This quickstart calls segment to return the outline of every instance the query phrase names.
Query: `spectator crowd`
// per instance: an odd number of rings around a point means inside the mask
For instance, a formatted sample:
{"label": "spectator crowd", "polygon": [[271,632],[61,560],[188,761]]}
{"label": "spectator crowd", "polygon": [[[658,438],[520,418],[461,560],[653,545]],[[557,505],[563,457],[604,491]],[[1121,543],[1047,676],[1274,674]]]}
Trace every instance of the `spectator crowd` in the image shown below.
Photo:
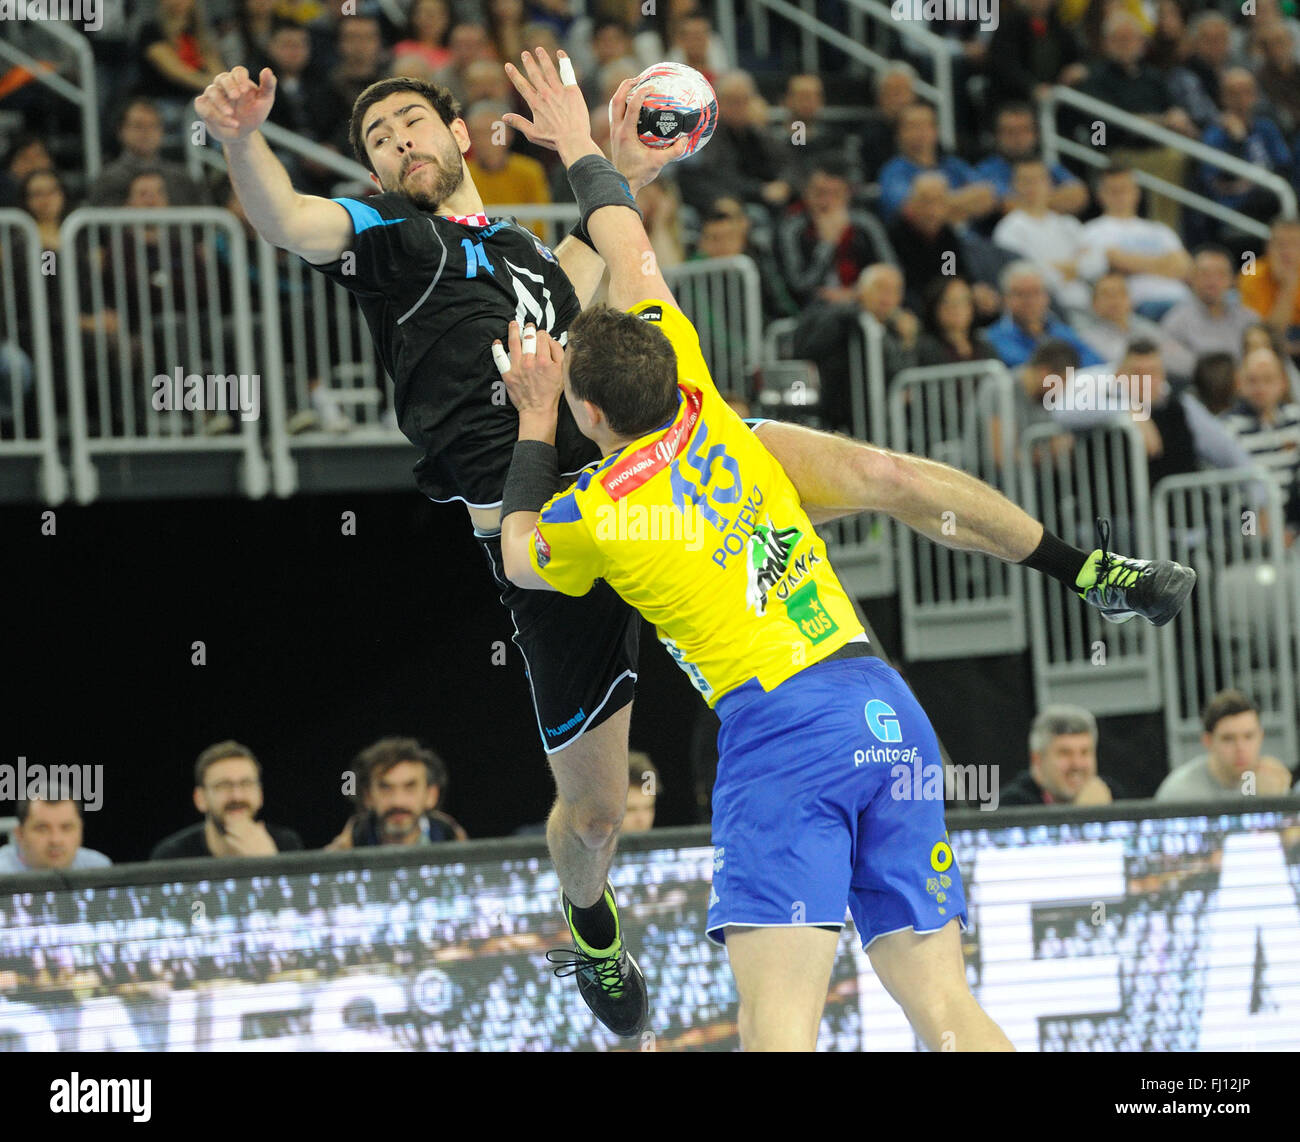
{"label": "spectator crowd", "polygon": [[[354,810],[325,851],[342,851],[381,846],[424,846],[470,839],[464,828],[440,807],[450,779],[445,761],[413,738],[389,737],[362,749],[348,772]],[[152,849],[151,860],[264,857],[305,848],[297,831],[265,820],[261,764],[248,747],[229,739],[204,748],[194,764],[193,804],[201,819],[160,840]],[[1174,767],[1153,794],[1155,802],[1190,803],[1300,794],[1300,781],[1292,788],[1294,764],[1264,753],[1265,729],[1258,705],[1240,691],[1227,690],[1213,696],[1203,710],[1202,754]],[[1044,707],[1034,719],[1029,736],[1029,769],[1002,781],[988,807],[1054,806],[1083,808],[1137,798],[1130,782],[1114,776],[1123,759],[1107,759],[1107,773],[1100,773],[1098,720],[1083,707],[1057,704]],[[18,801],[16,825],[7,844],[0,846],[0,876],[45,870],[106,868],[110,857],[84,845],[82,805],[52,790],[45,798]],[[645,752],[633,751],[629,755],[627,797],[621,832],[624,836],[651,831],[662,786],[658,768]],[[544,822],[516,828],[518,836],[544,836]]]}
{"label": "spectator crowd", "polygon": [[[0,201],[31,216],[42,251],[74,266],[79,304],[69,332],[60,278],[47,274],[55,377],[65,376],[67,334],[83,339],[84,357],[160,369],[186,316],[231,303],[211,293],[208,259],[229,267],[231,250],[181,228],[141,224],[136,242],[97,243],[89,231],[64,250],[62,223],[77,205],[142,209],[218,204],[245,223],[226,185],[191,174],[193,100],[220,71],[239,65],[278,76],[271,122],[321,149],[310,155],[279,149],[298,189],[324,195],[357,191],[323,160],[328,152],[347,156],[350,109],[361,90],[386,76],[406,75],[446,86],[458,100],[473,144],[466,160],[489,209],[508,204],[541,234],[525,208],[572,199],[557,157],[504,126],[507,112],[527,113],[501,66],[535,44],[569,52],[591,108],[594,137],[608,143],[607,102],[622,81],[663,58],[696,66],[715,85],[720,121],[709,144],[642,192],[640,203],[656,255],[665,268],[747,255],[760,270],[762,322],[786,329],[786,355],[814,363],[819,377],[818,424],[861,434],[864,376],[854,347],[864,323],[880,327],[885,388],[907,367],[997,361],[1013,372],[1021,426],[1050,422],[1080,430],[1133,412],[1052,410],[1044,394],[1063,377],[1141,376],[1151,381],[1151,414],[1139,423],[1152,481],[1205,468],[1263,467],[1280,490],[1288,546],[1300,531],[1300,225],[1275,189],[1091,113],[1056,108],[1056,130],[1105,156],[1103,168],[1045,154],[1039,123],[1052,86],[1065,85],[1300,187],[1300,24],[1278,0],[1220,9],[1194,0],[1165,0],[1154,8],[1097,0],[1010,0],[993,32],[960,21],[937,27],[953,51],[957,135],[945,146],[939,113],[923,95],[933,64],[899,39],[885,68],[864,79],[844,65],[813,74],[724,44],[706,3],[591,0],[579,16],[565,0],[410,0],[397,6],[362,0],[348,6],[295,0],[152,0],[124,27],[124,57],[104,64],[114,80],[105,126],[111,156],[93,180],[66,160],[43,102],[20,80],[0,88],[0,122],[21,124],[4,141]],[[464,830],[439,808],[449,777],[439,757],[409,738],[380,740],[358,756],[355,809],[328,848],[424,844],[465,838]],[[260,856],[302,847],[294,831],[262,820],[261,765],[249,748],[229,741],[205,749],[195,764],[193,802],[202,820],[158,842],[154,858]],[[1261,757],[1260,713],[1248,697],[1228,691],[1207,703],[1203,755],[1170,773],[1156,800],[1285,791],[1295,760]],[[1124,796],[1123,783],[1097,774],[1097,723],[1085,710],[1048,707],[1033,724],[1030,769],[1003,792],[1002,804],[1093,804]],[[74,801],[23,802],[0,871],[94,866],[108,859],[81,846],[81,811]],[[11,438],[34,410],[31,312],[20,304],[0,327],[0,438]],[[653,821],[652,765],[629,773],[629,822]],[[108,432],[128,413],[87,385],[87,417]],[[1154,179],[1172,182],[1233,213],[1236,222],[1157,192]],[[21,248],[1,243],[0,280],[27,281]],[[290,340],[312,354],[319,339],[310,331]],[[322,361],[299,361],[319,390]],[[327,427],[340,419],[323,399],[315,408]],[[228,348],[217,334],[203,346],[214,355]],[[1261,240],[1242,221],[1269,228]]]}
{"label": "spectator crowd", "polygon": [[[442,757],[413,738],[387,737],[361,750],[344,776],[344,787],[352,790],[352,813],[324,850],[341,851],[382,846],[424,846],[470,839],[464,827],[440,808],[451,778]],[[264,819],[263,766],[250,748],[232,739],[205,747],[194,763],[192,800],[200,819],[159,840],[151,849],[150,860],[265,857],[305,848],[298,832]],[[54,786],[37,796],[17,800],[16,824],[7,843],[0,845],[0,875],[46,870],[103,868],[113,863],[108,856],[84,845],[84,808],[71,789]],[[662,785],[658,769],[647,753],[633,750],[629,755],[626,811],[621,830],[624,836],[651,830]],[[544,835],[546,823],[520,826],[516,835]]]}
{"label": "spectator crowd", "polygon": [[[828,429],[866,432],[854,391],[867,383],[851,352],[865,316],[883,326],[885,383],[910,366],[997,360],[1020,372],[1047,341],[1070,344],[1082,369],[1109,376],[1137,355],[1163,375],[1171,413],[1143,438],[1162,475],[1237,464],[1248,454],[1272,470],[1284,495],[1288,544],[1300,529],[1300,408],[1294,383],[1300,356],[1300,222],[1286,217],[1277,190],[1094,114],[1057,107],[1056,130],[1104,156],[1103,168],[1045,155],[1039,135],[1043,102],[1054,85],[1066,85],[1297,186],[1300,133],[1300,24],[1272,0],[1243,13],[1188,0],[1166,0],[1153,21],[1137,5],[1015,0],[992,32],[961,22],[939,25],[954,54],[956,136],[945,146],[938,111],[922,95],[933,65],[900,39],[887,67],[865,78],[846,67],[798,72],[778,53],[758,59],[743,35],[731,56],[703,2],[682,0],[646,11],[628,0],[595,0],[578,16],[564,0],[363,0],[352,6],[263,0],[155,0],[121,27],[123,59],[101,62],[115,83],[105,126],[114,153],[94,180],[59,162],[27,84],[0,98],[29,129],[10,133],[0,176],[0,202],[33,216],[44,253],[71,259],[77,273],[83,359],[158,372],[180,329],[208,308],[206,258],[229,268],[228,242],[207,246],[183,227],[142,227],[142,243],[100,242],[83,230],[74,250],[61,250],[61,222],[76,205],[152,208],[213,203],[241,213],[227,186],[191,174],[193,99],[219,71],[238,65],[278,76],[271,122],[322,150],[278,150],[299,190],[327,195],[358,190],[323,160],[329,151],[347,156],[350,106],[365,86],[393,74],[443,84],[458,99],[473,143],[466,162],[488,206],[513,205],[524,224],[546,232],[522,207],[572,200],[557,157],[504,125],[507,112],[526,112],[501,65],[537,43],[570,53],[588,100],[597,141],[608,142],[607,102],[620,82],[662,58],[691,64],[714,83],[720,120],[708,147],[672,167],[640,197],[655,252],[664,268],[745,254],[759,269],[763,326],[784,329],[784,351],[818,367],[815,421]],[[20,306],[15,328],[0,329],[0,438],[34,413],[30,324]],[[286,367],[305,371],[311,404],[290,426],[347,430],[349,420],[331,403],[312,319],[292,337],[285,314]],[[87,385],[87,417],[105,435],[134,422],[131,408]],[[56,377],[64,374],[67,318],[55,275],[48,276]],[[1164,178],[1235,213],[1229,222],[1151,188]],[[230,349],[230,336],[200,337],[202,353],[219,356]],[[231,432],[231,417],[206,416],[202,431]],[[114,292],[113,284],[144,278],[149,288]],[[1210,408],[1196,379],[1218,386]],[[1242,225],[1270,225],[1266,241]],[[1229,440],[1204,424],[1207,408]]]}

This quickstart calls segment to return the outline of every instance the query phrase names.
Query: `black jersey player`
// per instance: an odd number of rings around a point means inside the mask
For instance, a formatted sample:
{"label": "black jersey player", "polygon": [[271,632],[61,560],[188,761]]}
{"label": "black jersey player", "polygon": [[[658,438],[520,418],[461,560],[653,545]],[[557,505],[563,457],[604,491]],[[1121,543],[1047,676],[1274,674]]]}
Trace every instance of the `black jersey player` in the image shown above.
{"label": "black jersey player", "polygon": [[[418,487],[433,500],[464,502],[513,620],[529,677],[540,737],[556,778],[559,797],[548,824],[548,840],[564,891],[564,910],[579,949],[571,964],[584,997],[604,1023],[623,1036],[640,1032],[648,1010],[643,978],[628,949],[607,875],[625,802],[628,726],[637,665],[639,618],[603,585],[580,600],[521,591],[505,581],[500,557],[499,508],[518,423],[492,356],[492,345],[512,321],[546,330],[562,342],[582,303],[598,286],[604,265],[590,247],[570,237],[553,252],[511,218],[488,218],[464,160],[470,139],[454,98],[441,88],[403,77],[379,82],[362,93],[353,110],[350,131],[355,150],[383,192],[370,197],[330,199],[298,194],[259,130],[274,100],[275,78],[267,68],[255,83],[244,68],[217,77],[195,104],[211,132],[223,144],[233,185],[252,226],[269,241],[296,254],[355,294],[394,386],[397,423],[422,454],[414,469]],[[633,191],[652,179],[677,150],[649,151],[624,131],[625,170]],[[575,473],[600,454],[566,416],[556,441],[563,471]]]}
{"label": "black jersey player", "polygon": [[[195,104],[225,151],[231,178],[249,221],[265,239],[300,256],[356,294],[394,384],[401,430],[424,452],[415,470],[420,488],[434,499],[463,501],[512,615],[526,665],[542,743],[550,761],[559,796],[548,821],[547,840],[564,892],[564,911],[578,948],[571,963],[584,998],[605,1024],[622,1036],[640,1032],[648,1014],[644,980],[629,952],[607,876],[626,799],[626,756],[640,619],[602,582],[581,598],[515,589],[504,577],[500,554],[500,501],[517,433],[517,416],[502,387],[491,349],[512,321],[545,329],[563,344],[568,324],[598,286],[605,264],[592,248],[570,236],[551,252],[511,220],[489,220],[464,160],[470,139],[453,98],[443,89],[409,79],[382,80],[359,96],[350,122],[353,146],[383,193],[372,198],[332,200],[298,193],[258,130],[274,100],[275,80],[267,68],[255,83],[244,67],[217,76]],[[1157,623],[1172,619],[1192,587],[1166,564],[1129,561],[1100,550],[1087,554],[1062,543],[994,489],[948,466],[795,426],[768,422],[758,429],[763,443],[787,472],[814,522],[862,510],[881,510],[940,543],[1030,565],[1061,580],[1118,622],[1137,613]],[[612,139],[616,164],[633,191],[651,180],[679,149],[650,150],[636,142],[636,103],[626,104],[629,81],[615,94]],[[561,472],[573,472],[598,456],[565,412],[555,436]],[[545,132],[529,127],[529,138],[546,146]],[[525,68],[535,75],[534,58],[525,52]]]}

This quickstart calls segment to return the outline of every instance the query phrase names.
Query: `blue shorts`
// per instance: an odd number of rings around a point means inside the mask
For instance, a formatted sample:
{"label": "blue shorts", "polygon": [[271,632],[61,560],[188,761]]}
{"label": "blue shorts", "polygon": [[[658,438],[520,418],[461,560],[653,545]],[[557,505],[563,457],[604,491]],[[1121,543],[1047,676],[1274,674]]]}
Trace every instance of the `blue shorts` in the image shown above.
{"label": "blue shorts", "polygon": [[879,658],[849,658],[816,663],[767,693],[754,680],[724,696],[716,707],[721,719],[718,774],[713,797],[714,876],[707,921],[707,937],[721,945],[725,926],[842,926],[847,905],[865,948],[879,936],[910,928],[920,933],[938,931],[954,918],[967,925],[964,889],[945,831],[941,753],[932,726],[901,676]]}

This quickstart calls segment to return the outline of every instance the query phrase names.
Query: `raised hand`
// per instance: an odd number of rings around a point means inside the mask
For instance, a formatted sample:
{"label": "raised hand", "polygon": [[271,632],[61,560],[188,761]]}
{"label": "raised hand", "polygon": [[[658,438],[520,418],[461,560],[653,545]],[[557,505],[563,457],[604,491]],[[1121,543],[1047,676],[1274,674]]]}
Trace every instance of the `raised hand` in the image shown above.
{"label": "raised hand", "polygon": [[256,84],[245,67],[239,66],[230,71],[219,74],[195,100],[195,108],[213,137],[224,143],[235,142],[251,134],[264,123],[273,104],[277,80],[269,67],[262,70]]}
{"label": "raised hand", "polygon": [[279,850],[266,827],[263,823],[241,815],[233,817],[226,822],[225,843],[231,855],[240,856],[254,856],[275,855]]}
{"label": "raised hand", "polygon": [[[589,112],[580,88],[575,84],[565,84],[545,49],[539,46],[534,54],[526,51],[522,55],[523,73],[511,63],[505,63],[506,74],[529,106],[533,116],[532,121],[513,113],[503,115],[503,122],[520,131],[530,142],[556,150],[568,164],[574,152],[595,147],[591,137]],[[562,63],[567,60],[566,53],[560,52],[558,57]]]}
{"label": "raised hand", "polygon": [[666,148],[650,148],[639,141],[637,127],[640,111],[646,95],[645,91],[634,94],[629,102],[628,93],[635,80],[629,77],[619,86],[609,105],[611,124],[611,162],[627,179],[634,194],[654,180],[667,164],[685,153],[688,143],[684,137]]}

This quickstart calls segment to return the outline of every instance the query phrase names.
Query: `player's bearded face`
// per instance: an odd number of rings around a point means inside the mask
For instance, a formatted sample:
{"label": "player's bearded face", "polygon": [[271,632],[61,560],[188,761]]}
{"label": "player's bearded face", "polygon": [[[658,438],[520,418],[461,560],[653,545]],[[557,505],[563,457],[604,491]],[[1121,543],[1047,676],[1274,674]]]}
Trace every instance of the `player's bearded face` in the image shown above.
{"label": "player's bearded face", "polygon": [[433,142],[429,151],[413,151],[404,156],[395,183],[391,185],[386,184],[384,189],[406,194],[423,210],[435,210],[460,186],[464,174],[461,153],[455,140],[448,132],[444,138]]}

